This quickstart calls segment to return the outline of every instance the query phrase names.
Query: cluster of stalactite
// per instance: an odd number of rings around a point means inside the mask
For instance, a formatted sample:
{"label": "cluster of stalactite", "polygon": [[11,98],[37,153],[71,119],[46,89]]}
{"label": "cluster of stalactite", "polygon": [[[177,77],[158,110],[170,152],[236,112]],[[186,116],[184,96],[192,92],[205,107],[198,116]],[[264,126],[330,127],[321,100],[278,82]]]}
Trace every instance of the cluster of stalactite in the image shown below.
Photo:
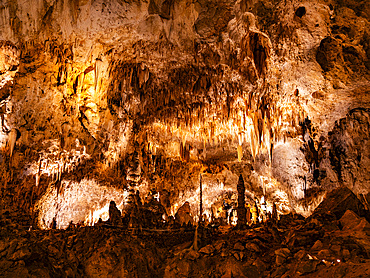
{"label": "cluster of stalactite", "polygon": [[86,154],[85,148],[83,151],[77,150],[72,150],[71,152],[61,151],[56,154],[47,154],[39,159],[35,177],[36,177],[36,186],[38,186],[40,179],[43,174],[46,174],[47,176],[51,176],[52,180],[61,181],[62,174],[67,173],[73,172],[77,167],[81,163],[85,160],[89,158],[89,154]]}
{"label": "cluster of stalactite", "polygon": [[6,118],[9,113],[7,106],[9,102],[12,88],[13,84],[13,79],[19,67],[19,50],[14,44],[9,41],[4,41],[0,40],[0,116],[1,120],[0,124],[1,128],[0,132],[8,133],[11,132],[11,128],[12,127],[8,126]]}
{"label": "cluster of stalactite", "polygon": [[[297,105],[296,100],[289,99],[290,106],[282,101],[278,102],[278,89],[267,83],[270,74],[271,44],[269,38],[261,32],[250,31],[242,38],[240,46],[241,51],[237,56],[238,63],[232,66],[227,59],[226,64],[222,63],[225,53],[218,54],[217,50],[206,44],[195,44],[195,61],[173,64],[168,61],[161,67],[156,66],[152,61],[139,58],[124,60],[117,59],[120,55],[110,50],[97,57],[92,57],[83,65],[74,63],[74,44],[64,44],[52,39],[45,41],[40,47],[29,42],[24,42],[22,56],[27,64],[33,59],[31,49],[41,49],[54,59],[56,83],[63,92],[61,107],[66,116],[77,116],[84,130],[90,132],[85,112],[90,109],[85,102],[91,97],[84,94],[86,77],[89,73],[89,83],[93,80],[95,92],[104,89],[106,94],[108,107],[112,115],[124,120],[131,119],[137,124],[146,126],[149,130],[153,129],[152,124],[158,122],[167,127],[168,131],[172,128],[181,129],[184,134],[191,134],[197,137],[198,142],[222,141],[226,132],[234,138],[239,137],[238,158],[242,160],[243,152],[242,146],[244,142],[249,143],[251,155],[254,159],[264,149],[271,159],[273,146],[277,140],[296,135],[304,116],[303,109]],[[156,56],[162,51],[169,51],[175,46],[161,40],[154,44],[150,44],[140,41],[133,45],[133,53],[142,53],[147,46],[153,48]],[[190,146],[183,141],[180,152],[181,160],[189,161]],[[101,88],[104,64],[109,61],[107,87]],[[226,51],[224,45],[221,50]],[[256,77],[251,79],[252,74]]]}
{"label": "cluster of stalactite", "polygon": [[[134,98],[138,98],[144,102],[143,98],[148,86],[147,83],[150,77],[150,72],[147,66],[143,63],[124,62],[116,61],[112,61],[109,67],[110,84],[108,88],[108,106],[112,114],[118,114],[119,108],[124,106],[126,103],[130,103]],[[141,103],[140,110],[143,110],[143,105]],[[127,110],[124,112],[129,113]]]}
{"label": "cluster of stalactite", "polygon": [[[239,162],[243,156],[243,142],[250,144],[250,152],[253,158],[265,150],[271,159],[273,146],[279,140],[299,134],[300,125],[304,120],[305,116],[299,102],[298,89],[286,103],[277,100],[278,90],[268,83],[270,52],[271,45],[267,36],[262,33],[250,31],[242,40],[240,59],[251,62],[256,78],[254,85],[250,85],[251,80],[241,74],[235,78],[228,65],[217,64],[216,52],[202,50],[200,63],[173,66],[169,62],[167,68],[155,68],[152,63],[135,60],[115,60],[109,53],[105,53],[110,61],[108,73],[109,79],[106,91],[108,107],[112,114],[125,119],[129,118],[139,125],[145,124],[150,134],[155,132],[156,127],[152,123],[160,123],[173,134],[173,128],[180,129],[182,133],[190,136],[181,136],[180,156],[183,161],[190,161],[189,154],[191,147],[184,138],[197,138],[198,142],[220,142],[230,135],[234,138],[239,138],[239,145],[237,151]],[[84,106],[83,88],[86,76],[93,71],[94,87],[96,92],[101,84],[103,61],[99,57],[90,61],[85,66],[79,65],[72,68],[74,56],[73,51],[73,44],[60,44],[54,40],[47,40],[42,47],[54,60],[57,71],[57,86],[66,85],[68,94],[63,93],[61,107],[67,116],[78,115],[81,125],[88,131],[84,122],[84,111],[89,108]],[[40,48],[28,42],[21,57],[33,59],[27,49]],[[144,45],[138,44],[133,47],[138,49]],[[205,63],[206,58],[214,62]],[[66,137],[72,134],[61,134]],[[171,47],[167,44],[166,49]]]}
{"label": "cluster of stalactite", "polygon": [[0,40],[0,53],[1,53],[0,57],[2,64],[1,62],[0,69],[0,75],[4,74],[7,71],[12,71],[16,70],[19,64],[19,58],[18,60],[19,53],[18,48],[12,43],[13,42]]}
{"label": "cluster of stalactite", "polygon": [[[158,122],[172,132],[171,128],[182,130],[184,134],[192,134],[202,141],[211,141],[222,135],[225,131],[239,137],[239,144],[245,141],[249,142],[253,159],[257,156],[262,149],[266,150],[271,159],[273,146],[276,141],[295,136],[300,134],[300,125],[304,120],[305,115],[302,107],[299,103],[299,93],[298,89],[287,99],[278,103],[277,99],[278,91],[264,81],[261,85],[248,90],[239,82],[229,80],[226,71],[220,66],[209,68],[202,68],[191,65],[187,67],[174,68],[167,71],[166,82],[158,83],[165,74],[149,67],[143,62],[112,61],[110,65],[110,80],[108,90],[108,106],[112,114],[125,115],[141,124],[148,124],[150,129],[150,124]],[[251,49],[245,55],[254,59],[257,75],[264,76],[267,70],[266,58],[269,53],[266,43],[262,43],[261,35],[254,35],[253,38],[249,38],[246,49]],[[183,160],[187,160],[189,150],[183,142],[180,148],[180,155]],[[242,152],[239,146],[238,153]],[[154,127],[153,133],[157,132]]]}

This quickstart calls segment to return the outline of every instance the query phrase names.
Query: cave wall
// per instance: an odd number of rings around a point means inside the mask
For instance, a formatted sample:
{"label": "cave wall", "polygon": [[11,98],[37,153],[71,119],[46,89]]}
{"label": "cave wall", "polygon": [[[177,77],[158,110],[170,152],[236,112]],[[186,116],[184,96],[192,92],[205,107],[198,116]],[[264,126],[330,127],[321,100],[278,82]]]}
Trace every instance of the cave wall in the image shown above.
{"label": "cave wall", "polygon": [[[367,148],[369,61],[370,50],[369,29],[369,4],[365,1],[206,1],[166,1],[40,0],[31,3],[0,1],[0,71],[1,129],[0,138],[3,188],[10,191],[14,199],[21,198],[27,211],[40,207],[40,199],[53,186],[59,190],[73,181],[80,182],[85,178],[94,180],[101,184],[124,190],[131,188],[139,189],[143,197],[152,190],[169,195],[172,211],[186,200],[191,200],[193,214],[197,210],[199,178],[200,173],[205,177],[209,211],[215,199],[227,198],[232,202],[239,174],[243,174],[250,200],[265,195],[270,206],[277,201],[280,213],[292,210],[308,215],[317,204],[325,191],[344,184],[359,194],[368,192]],[[91,207],[93,203],[86,201],[84,206]]]}

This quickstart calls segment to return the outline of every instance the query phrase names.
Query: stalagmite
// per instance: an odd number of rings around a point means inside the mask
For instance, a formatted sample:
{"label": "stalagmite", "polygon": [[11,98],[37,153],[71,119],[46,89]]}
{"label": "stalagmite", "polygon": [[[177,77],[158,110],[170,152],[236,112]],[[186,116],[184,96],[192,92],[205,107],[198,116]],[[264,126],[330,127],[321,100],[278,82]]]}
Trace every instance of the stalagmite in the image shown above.
{"label": "stalagmite", "polygon": [[200,194],[199,211],[199,223],[202,223],[203,221],[203,198],[202,193],[203,195],[202,180],[202,176],[200,173]]}
{"label": "stalagmite", "polygon": [[245,187],[244,183],[243,176],[240,174],[237,186],[238,198],[237,216],[238,215],[237,225],[241,227],[245,225],[246,223],[246,219],[245,200]]}

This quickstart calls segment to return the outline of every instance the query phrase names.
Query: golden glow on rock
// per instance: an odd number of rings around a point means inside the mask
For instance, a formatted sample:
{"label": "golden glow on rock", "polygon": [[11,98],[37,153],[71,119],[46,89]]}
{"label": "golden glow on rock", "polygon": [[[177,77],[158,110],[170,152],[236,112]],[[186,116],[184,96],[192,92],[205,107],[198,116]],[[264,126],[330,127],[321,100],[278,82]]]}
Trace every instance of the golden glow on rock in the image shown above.
{"label": "golden glow on rock", "polygon": [[96,181],[84,179],[79,182],[67,180],[62,180],[59,188],[54,184],[50,184],[46,192],[36,204],[34,209],[38,214],[38,224],[41,229],[50,229],[54,216],[56,220],[57,228],[62,229],[66,229],[72,220],[74,224],[81,223],[88,225],[94,225],[100,218],[104,221],[108,220],[109,204],[112,200],[116,202],[118,209],[122,210],[129,192],[111,187],[99,185]]}
{"label": "golden glow on rock", "polygon": [[54,178],[60,178],[61,175],[66,172],[73,172],[80,163],[89,159],[90,155],[86,153],[86,147],[80,145],[78,139],[76,139],[75,144],[75,148],[69,151],[61,149],[59,140],[45,140],[44,143],[45,149],[39,153],[40,158],[39,161],[36,161],[31,164],[27,165],[23,174],[26,175],[37,175],[40,177],[44,175],[50,176]]}
{"label": "golden glow on rock", "polygon": [[241,145],[238,145],[237,149],[238,157],[238,161],[241,162],[243,157],[243,150]]}

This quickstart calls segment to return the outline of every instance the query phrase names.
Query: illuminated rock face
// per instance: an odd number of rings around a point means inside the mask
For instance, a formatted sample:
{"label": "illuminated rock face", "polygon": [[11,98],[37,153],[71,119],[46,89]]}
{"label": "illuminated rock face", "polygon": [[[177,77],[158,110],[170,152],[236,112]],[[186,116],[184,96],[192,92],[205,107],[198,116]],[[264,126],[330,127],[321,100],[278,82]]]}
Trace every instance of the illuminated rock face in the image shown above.
{"label": "illuminated rock face", "polygon": [[67,228],[71,221],[75,224],[77,224],[81,221],[88,225],[92,225],[97,222],[100,217],[103,221],[107,221],[109,217],[109,209],[110,201],[116,201],[119,209],[122,209],[125,203],[128,194],[121,190],[100,186],[94,181],[83,180],[79,183],[73,182],[66,180],[59,187],[55,185],[50,187],[40,200],[37,202],[36,207],[39,213],[38,224],[41,228],[46,229],[51,228],[51,221],[55,216],[58,230]]}
{"label": "illuminated rock face", "polygon": [[331,142],[333,147],[330,154],[332,164],[337,172],[339,181],[344,184],[353,191],[358,194],[367,194],[369,191],[369,174],[368,161],[370,156],[369,151],[369,141],[368,137],[369,121],[369,109],[364,109],[359,108],[350,110],[346,118],[341,119],[337,124],[330,135]]}
{"label": "illuminated rock face", "polygon": [[[246,181],[246,203],[265,195],[269,210],[276,201],[280,213],[294,210],[307,215],[317,206],[324,191],[344,183],[358,193],[368,193],[367,147],[368,133],[368,104],[370,40],[369,33],[369,4],[365,1],[283,1],[163,1],[159,0],[141,1],[74,1],[70,0],[21,2],[0,0],[0,67],[1,159],[4,163],[2,178],[6,184],[15,183],[23,194],[33,196],[24,206],[29,211],[48,189],[51,181],[91,179],[95,182],[125,190],[130,187],[140,190],[142,198],[153,188],[160,193],[169,192],[171,215],[186,201],[190,202],[192,213],[196,215],[199,201],[198,176],[203,173],[203,205],[205,213],[217,212],[224,199],[236,204],[236,188],[240,173]],[[21,135],[16,143],[11,164],[7,163],[11,144],[5,147],[12,129],[17,129]],[[360,112],[346,112],[358,108]],[[84,215],[75,220],[86,220]]]}

